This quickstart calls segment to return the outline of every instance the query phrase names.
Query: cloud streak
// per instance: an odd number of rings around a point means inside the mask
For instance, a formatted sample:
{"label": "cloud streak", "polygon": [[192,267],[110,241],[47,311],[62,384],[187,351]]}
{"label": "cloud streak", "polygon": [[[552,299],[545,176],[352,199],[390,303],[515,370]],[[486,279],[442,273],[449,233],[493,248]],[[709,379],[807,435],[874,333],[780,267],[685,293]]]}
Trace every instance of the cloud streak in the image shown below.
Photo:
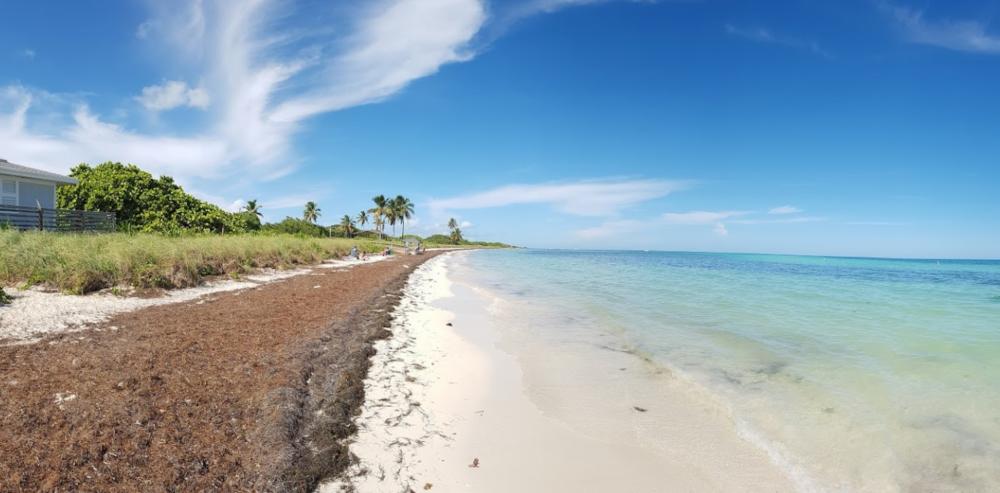
{"label": "cloud streak", "polygon": [[883,11],[888,13],[906,41],[917,44],[921,44],[959,51],[988,54],[1000,54],[1000,35],[988,33],[986,24],[972,20],[947,20],[935,21],[927,19],[923,11],[885,2],[880,5]]}
{"label": "cloud streak", "polygon": [[774,215],[778,215],[795,214],[803,212],[803,210],[797,207],[789,205],[785,205],[783,206],[775,207],[769,210],[768,214]]}
{"label": "cloud streak", "polygon": [[740,219],[731,221],[731,223],[736,224],[754,225],[757,224],[784,224],[805,223],[826,221],[828,218],[813,216],[799,216],[795,217],[774,219]]}
{"label": "cloud streak", "polygon": [[[161,50],[175,64],[191,72],[190,79],[203,81],[197,88],[177,79],[145,87],[135,99],[152,112],[182,107],[210,108],[205,124],[182,135],[148,132],[104,119],[83,101],[58,105],[44,104],[55,98],[41,90],[14,85],[0,89],[8,104],[0,105],[0,146],[8,158],[61,173],[80,161],[122,160],[139,164],[154,172],[171,174],[182,180],[236,176],[253,181],[273,179],[294,170],[297,161],[291,141],[310,116],[380,101],[402,90],[412,81],[432,74],[445,64],[469,60],[475,55],[466,47],[487,19],[483,0],[378,0],[336,9],[309,4],[293,6],[314,11],[286,13],[291,5],[279,0],[226,1],[222,0],[187,0],[166,4],[152,3],[153,13],[136,29],[136,36],[152,50]],[[288,22],[291,15],[316,19],[306,27]]]}
{"label": "cloud streak", "polygon": [[768,29],[760,27],[742,27],[727,23],[723,26],[727,34],[759,43],[779,45],[811,53],[827,59],[833,59],[834,55],[830,52],[824,49],[816,41],[808,41],[792,37],[777,34]]}
{"label": "cloud streak", "polygon": [[135,97],[144,107],[152,111],[162,111],[184,106],[202,109],[208,107],[210,99],[206,90],[200,87],[189,87],[185,81],[166,81],[161,85],[156,85],[144,87],[140,96]]}
{"label": "cloud streak", "polygon": [[[609,220],[595,226],[578,230],[574,233],[580,239],[596,239],[616,236],[644,231],[654,231],[670,226],[711,226],[711,232],[724,238],[730,234],[727,224],[753,225],[766,224],[788,224],[824,221],[827,218],[811,216],[801,216],[770,218],[748,210],[733,210],[711,211],[698,210],[683,212],[668,212],[647,220],[621,219]],[[767,214],[790,215],[802,211],[791,206],[783,206],[769,210]]]}
{"label": "cloud streak", "polygon": [[736,217],[742,216],[752,213],[749,211],[692,211],[683,213],[671,212],[665,213],[661,216],[664,221],[669,224],[710,224]]}
{"label": "cloud streak", "polygon": [[609,216],[614,215],[629,207],[691,187],[691,182],[648,179],[638,180],[593,180],[562,183],[524,184],[507,185],[481,192],[444,199],[435,199],[429,202],[430,209],[441,214],[447,211],[490,208],[529,204],[547,204],[561,212],[582,216]]}

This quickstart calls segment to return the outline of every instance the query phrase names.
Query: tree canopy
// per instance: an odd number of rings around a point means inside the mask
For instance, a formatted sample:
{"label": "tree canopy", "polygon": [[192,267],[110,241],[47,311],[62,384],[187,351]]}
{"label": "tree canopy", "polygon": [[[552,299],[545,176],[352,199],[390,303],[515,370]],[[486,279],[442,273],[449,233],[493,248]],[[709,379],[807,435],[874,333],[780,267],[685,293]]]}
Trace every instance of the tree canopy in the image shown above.
{"label": "tree canopy", "polygon": [[127,231],[164,232],[196,231],[201,232],[243,232],[260,229],[260,218],[253,212],[229,213],[217,206],[199,199],[187,193],[168,176],[155,177],[137,166],[111,162],[107,162],[96,166],[81,164],[72,169],[70,176],[77,179],[78,184],[60,187],[57,192],[58,207],[68,209],[114,212],[119,229]]}

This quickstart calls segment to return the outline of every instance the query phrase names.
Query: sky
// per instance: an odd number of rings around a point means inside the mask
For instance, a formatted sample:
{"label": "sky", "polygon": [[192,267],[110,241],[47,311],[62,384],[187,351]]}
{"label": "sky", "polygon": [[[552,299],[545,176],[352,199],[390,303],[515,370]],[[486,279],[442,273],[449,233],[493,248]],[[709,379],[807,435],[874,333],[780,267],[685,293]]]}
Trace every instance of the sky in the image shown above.
{"label": "sky", "polygon": [[325,224],[370,207],[372,195],[406,195],[417,207],[406,231],[424,235],[446,231],[448,218],[457,218],[467,238],[550,248],[645,249],[932,258],[1000,258],[1000,3],[929,0],[648,1],[606,0],[302,0],[50,1],[4,0],[0,10],[0,158],[62,174],[78,163],[125,162],[172,177],[195,195],[232,211],[257,198],[268,221],[300,215],[305,201],[317,201]]}

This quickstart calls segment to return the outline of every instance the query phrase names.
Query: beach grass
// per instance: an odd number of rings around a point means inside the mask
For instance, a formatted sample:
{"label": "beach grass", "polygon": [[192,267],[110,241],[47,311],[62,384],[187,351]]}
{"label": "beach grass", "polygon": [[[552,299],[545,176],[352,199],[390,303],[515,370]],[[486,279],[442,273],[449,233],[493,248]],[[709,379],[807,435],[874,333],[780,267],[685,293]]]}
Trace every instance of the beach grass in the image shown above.
{"label": "beach grass", "polygon": [[364,251],[376,252],[384,246],[378,241],[359,239],[302,237],[290,235],[259,235],[255,234],[167,236],[155,234],[69,234],[34,232],[0,231],[0,286],[38,286],[78,294],[119,287],[172,289],[200,285],[207,277],[225,275],[235,277],[264,268],[282,269],[318,263],[324,260],[345,255],[354,244]]}

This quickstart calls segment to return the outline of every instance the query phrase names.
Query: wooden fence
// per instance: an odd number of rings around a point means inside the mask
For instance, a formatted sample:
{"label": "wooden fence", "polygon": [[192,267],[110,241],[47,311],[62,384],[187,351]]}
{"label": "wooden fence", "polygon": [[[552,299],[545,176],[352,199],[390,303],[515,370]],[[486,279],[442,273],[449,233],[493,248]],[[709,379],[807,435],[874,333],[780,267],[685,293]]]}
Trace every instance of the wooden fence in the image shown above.
{"label": "wooden fence", "polygon": [[46,231],[69,232],[111,232],[115,230],[116,218],[115,213],[40,208],[0,205],[0,227],[8,227],[21,230],[34,229]]}

